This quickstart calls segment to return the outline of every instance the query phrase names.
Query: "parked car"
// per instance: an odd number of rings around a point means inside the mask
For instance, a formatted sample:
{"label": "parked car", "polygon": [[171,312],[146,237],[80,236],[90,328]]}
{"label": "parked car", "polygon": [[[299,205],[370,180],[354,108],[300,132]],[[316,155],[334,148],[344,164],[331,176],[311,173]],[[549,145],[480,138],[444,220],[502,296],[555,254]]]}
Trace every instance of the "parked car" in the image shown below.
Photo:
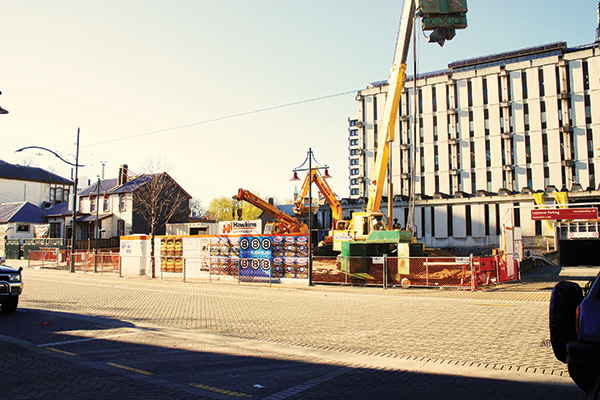
{"label": "parked car", "polygon": [[574,382],[593,399],[598,398],[600,382],[600,280],[598,276],[588,282],[583,289],[577,283],[565,281],[559,283],[553,288],[550,304],[550,335],[552,345],[556,358],[567,364],[569,373]]}
{"label": "parked car", "polygon": [[13,313],[16,311],[18,305],[18,301],[23,289],[23,285],[21,272],[23,268],[16,269],[5,265],[0,265],[0,304],[2,308],[2,313],[6,314]]}

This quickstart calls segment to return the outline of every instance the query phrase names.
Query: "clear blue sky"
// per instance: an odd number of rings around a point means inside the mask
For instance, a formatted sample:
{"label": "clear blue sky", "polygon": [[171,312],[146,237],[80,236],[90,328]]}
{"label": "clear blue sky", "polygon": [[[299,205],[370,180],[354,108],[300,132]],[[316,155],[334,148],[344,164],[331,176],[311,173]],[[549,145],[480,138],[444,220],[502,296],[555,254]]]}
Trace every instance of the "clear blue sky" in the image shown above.
{"label": "clear blue sky", "polygon": [[[73,160],[77,128],[81,127],[80,175],[94,180],[101,172],[101,161],[106,162],[106,177],[116,177],[119,164],[128,164],[131,170],[141,172],[143,162],[150,156],[158,156],[171,165],[169,172],[192,196],[200,198],[206,208],[214,197],[235,195],[239,186],[282,201],[292,197],[296,183],[289,181],[292,169],[302,163],[310,146],[319,162],[329,165],[334,179],[329,182],[340,198],[348,196],[347,118],[358,111],[353,94],[210,122],[214,119],[365,88],[370,82],[388,79],[403,1],[311,0],[298,1],[264,0],[115,0],[93,1],[69,0],[0,0],[0,36],[3,42],[0,63],[0,105],[11,113],[0,117],[1,159],[16,164],[26,158],[63,176],[70,177],[70,167],[48,154],[39,157],[35,151],[15,154],[15,149],[33,145],[47,147]],[[420,39],[419,73],[442,69],[453,61],[565,40],[571,47],[594,42],[597,23],[597,1],[587,0],[568,1],[470,0],[468,18],[469,27],[442,48]]]}

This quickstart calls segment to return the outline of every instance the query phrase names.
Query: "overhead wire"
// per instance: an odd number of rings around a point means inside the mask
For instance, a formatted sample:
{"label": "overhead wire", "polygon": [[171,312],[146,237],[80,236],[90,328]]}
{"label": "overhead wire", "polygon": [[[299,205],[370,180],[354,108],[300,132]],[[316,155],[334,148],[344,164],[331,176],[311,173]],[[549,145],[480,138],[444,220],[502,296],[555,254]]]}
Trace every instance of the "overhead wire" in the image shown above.
{"label": "overhead wire", "polygon": [[107,144],[127,140],[166,132],[216,122],[264,112],[307,103],[318,101],[350,94],[358,92],[360,89],[313,98],[264,108],[240,113],[205,120],[158,130],[137,134],[126,136],[86,145],[81,147],[89,147]]}

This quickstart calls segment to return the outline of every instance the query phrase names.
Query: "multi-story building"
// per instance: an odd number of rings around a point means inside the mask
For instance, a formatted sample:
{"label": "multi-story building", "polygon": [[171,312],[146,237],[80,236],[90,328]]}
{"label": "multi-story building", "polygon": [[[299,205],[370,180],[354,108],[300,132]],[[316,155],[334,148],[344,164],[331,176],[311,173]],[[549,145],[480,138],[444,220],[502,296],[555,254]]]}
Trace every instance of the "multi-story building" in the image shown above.
{"label": "multi-story building", "polygon": [[[407,80],[400,104],[395,141],[392,146],[390,168],[394,192],[394,217],[403,227],[411,226],[427,247],[461,249],[466,252],[497,246],[500,234],[514,228],[526,246],[554,244],[555,234],[553,224],[530,220],[530,210],[537,203],[564,202],[564,195],[555,196],[555,192],[566,193],[569,203],[600,201],[596,168],[597,148],[600,143],[600,83],[600,50],[597,43],[570,49],[564,41],[547,45],[450,63],[447,70],[423,74]],[[349,160],[350,198],[344,207],[349,211],[363,204],[368,192],[379,140],[378,121],[382,116],[387,94],[387,81],[372,84],[357,94],[358,114],[349,118]]]}

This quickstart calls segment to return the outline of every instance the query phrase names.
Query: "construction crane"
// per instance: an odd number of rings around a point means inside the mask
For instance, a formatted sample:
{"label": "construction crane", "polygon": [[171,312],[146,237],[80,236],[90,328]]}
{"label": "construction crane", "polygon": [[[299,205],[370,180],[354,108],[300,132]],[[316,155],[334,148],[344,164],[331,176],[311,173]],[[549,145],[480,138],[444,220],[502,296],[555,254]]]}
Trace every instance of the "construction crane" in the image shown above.
{"label": "construction crane", "polygon": [[279,221],[275,223],[270,223],[265,226],[264,233],[266,234],[279,233],[308,233],[308,229],[307,225],[292,216],[288,215],[273,205],[247,190],[240,188],[237,195],[233,196],[233,199],[240,201],[245,201],[266,212]]}
{"label": "construction crane", "polygon": [[[364,212],[354,212],[347,229],[334,232],[334,249],[341,249],[344,242],[357,241],[368,241],[374,244],[385,243],[413,242],[413,231],[407,231],[387,230],[384,215],[380,212],[380,208],[388,167],[391,143],[395,140],[395,128],[400,100],[406,78],[406,65],[412,30],[415,17],[422,17],[422,30],[434,30],[429,37],[429,42],[436,42],[443,46],[445,41],[454,38],[455,29],[463,29],[467,27],[466,20],[467,5],[466,0],[419,0],[419,7],[416,11],[415,0],[405,0],[400,27],[398,34],[396,52],[388,83],[388,91],[382,119],[378,123],[378,130],[380,134],[377,154],[370,183],[368,202]],[[392,202],[392,193],[388,193],[389,202]]]}

